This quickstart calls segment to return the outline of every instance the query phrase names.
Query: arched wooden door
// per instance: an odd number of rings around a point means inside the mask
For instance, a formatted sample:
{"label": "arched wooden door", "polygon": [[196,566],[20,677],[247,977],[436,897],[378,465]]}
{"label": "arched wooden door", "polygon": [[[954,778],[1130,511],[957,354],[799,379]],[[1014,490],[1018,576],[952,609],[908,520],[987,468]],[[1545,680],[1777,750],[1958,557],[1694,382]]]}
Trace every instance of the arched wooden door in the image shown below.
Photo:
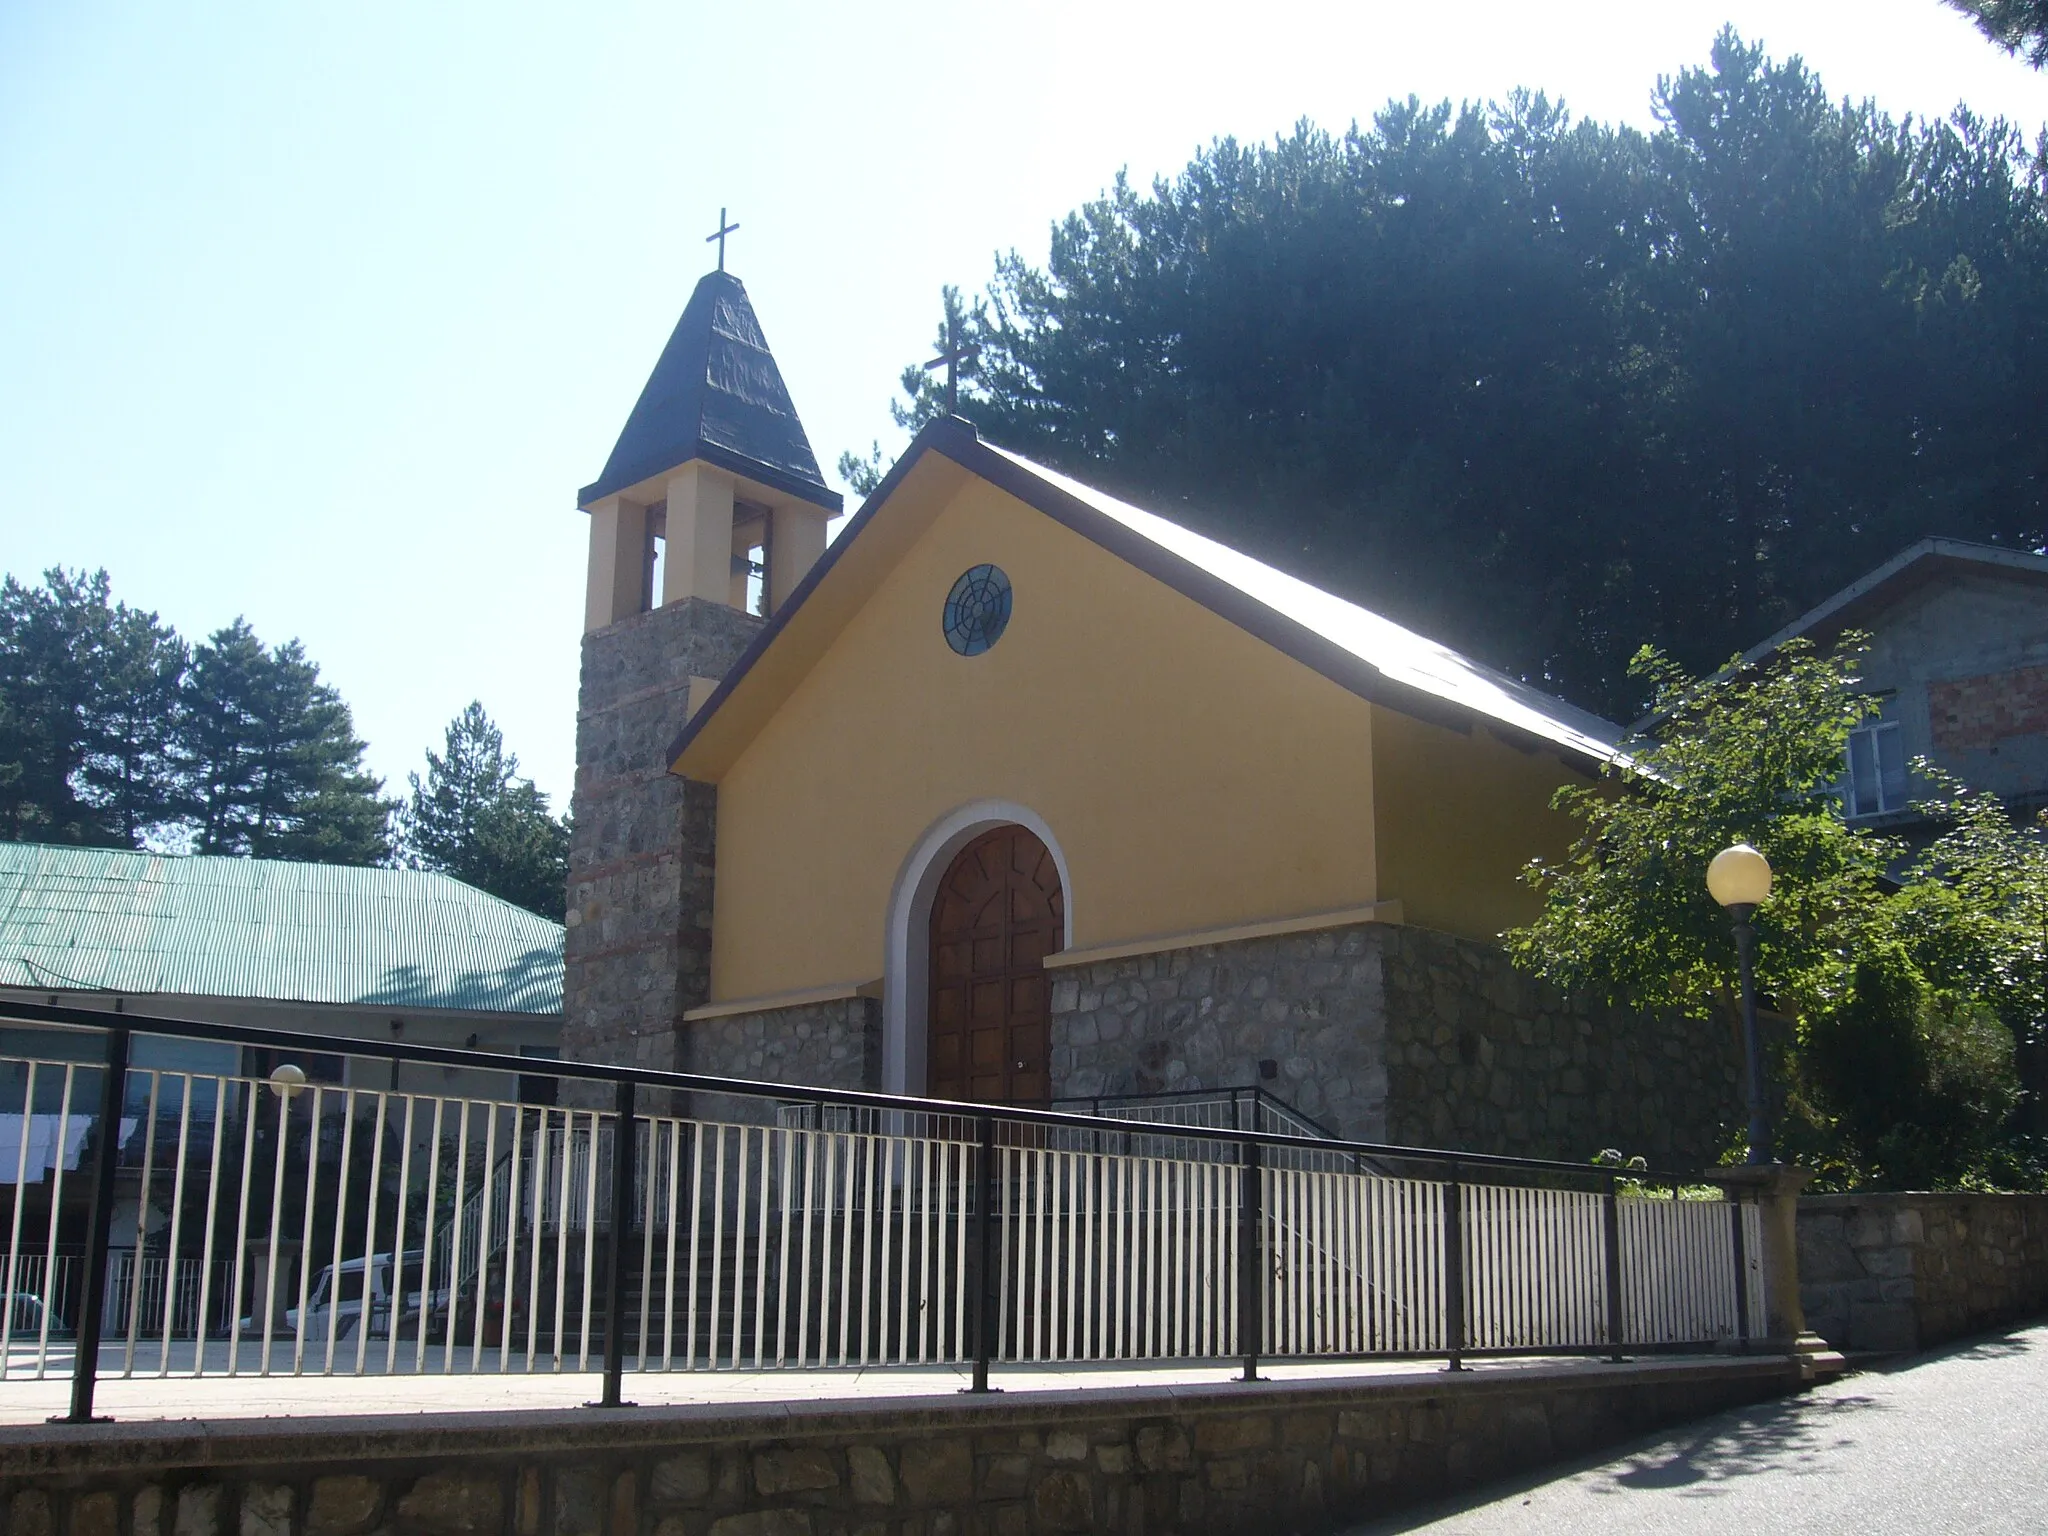
{"label": "arched wooden door", "polygon": [[1064,901],[1057,866],[1045,844],[1024,827],[1008,825],[983,834],[961,851],[950,865],[933,899],[930,932],[928,1090],[935,1097],[997,1103],[1042,1104],[1050,1098],[1049,978],[1040,961],[1064,946]]}

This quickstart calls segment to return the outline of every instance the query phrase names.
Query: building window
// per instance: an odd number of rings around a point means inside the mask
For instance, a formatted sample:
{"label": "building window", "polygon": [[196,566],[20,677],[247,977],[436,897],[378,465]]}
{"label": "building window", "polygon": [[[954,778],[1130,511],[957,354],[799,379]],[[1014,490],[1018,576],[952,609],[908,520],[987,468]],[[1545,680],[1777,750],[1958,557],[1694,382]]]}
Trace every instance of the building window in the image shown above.
{"label": "building window", "polygon": [[1902,728],[1895,716],[1895,700],[1886,699],[1880,714],[1853,729],[1848,739],[1844,797],[1847,814],[1854,819],[1905,809],[1908,801],[1908,776]]}

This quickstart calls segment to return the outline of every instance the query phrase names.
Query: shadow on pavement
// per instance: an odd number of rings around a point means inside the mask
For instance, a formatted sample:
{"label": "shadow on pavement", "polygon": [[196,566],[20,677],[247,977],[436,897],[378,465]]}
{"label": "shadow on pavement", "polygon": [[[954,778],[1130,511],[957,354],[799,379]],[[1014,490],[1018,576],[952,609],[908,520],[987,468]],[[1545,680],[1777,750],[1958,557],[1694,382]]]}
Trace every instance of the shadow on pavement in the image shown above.
{"label": "shadow on pavement", "polygon": [[[1853,1377],[1831,1389],[1742,1407],[1616,1445],[1380,1520],[1347,1528],[1346,1536],[1395,1536],[1568,1479],[1587,1476],[1587,1492],[1598,1497],[1679,1490],[1681,1497],[1715,1498],[1733,1480],[1768,1473],[1793,1476],[1834,1475],[1827,1454],[1853,1443],[1858,1420],[1869,1414],[1891,1411],[1888,1404],[1853,1390]],[[1874,1362],[1859,1368],[1859,1374],[1895,1375],[1940,1362],[2007,1359],[2048,1348],[2048,1333],[2036,1322],[1954,1343],[1932,1351]]]}
{"label": "shadow on pavement", "polygon": [[1385,1520],[1351,1528],[1350,1536],[1392,1536],[1565,1479],[1596,1472],[1588,1491],[1603,1495],[1686,1489],[1695,1497],[1715,1497],[1722,1483],[1767,1472],[1789,1475],[1827,1474],[1825,1454],[1847,1442],[1857,1416],[1884,1408],[1866,1395],[1786,1398],[1725,1412],[1673,1432],[1666,1430],[1630,1443],[1610,1446],[1569,1463],[1555,1464],[1520,1478],[1505,1480]]}
{"label": "shadow on pavement", "polygon": [[2042,1320],[2036,1319],[2012,1325],[2011,1329],[1961,1340],[1925,1352],[1884,1358],[1857,1368],[1885,1375],[1901,1374],[1929,1365],[1953,1360],[1972,1361],[2016,1358],[2042,1348],[2048,1341],[2041,1331]]}

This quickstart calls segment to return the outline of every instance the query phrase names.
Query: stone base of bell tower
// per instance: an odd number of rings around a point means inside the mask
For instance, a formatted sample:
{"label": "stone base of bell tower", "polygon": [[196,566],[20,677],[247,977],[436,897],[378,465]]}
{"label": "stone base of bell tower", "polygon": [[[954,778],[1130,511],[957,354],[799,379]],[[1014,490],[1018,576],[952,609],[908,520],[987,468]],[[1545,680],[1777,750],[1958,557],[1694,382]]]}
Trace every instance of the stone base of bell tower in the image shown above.
{"label": "stone base of bell tower", "polygon": [[716,788],[670,776],[664,754],[690,713],[692,690],[726,675],[764,622],[725,604],[687,597],[585,634],[582,646],[568,888],[563,1054],[566,1059],[675,1069],[677,1029],[682,1012],[708,999]]}

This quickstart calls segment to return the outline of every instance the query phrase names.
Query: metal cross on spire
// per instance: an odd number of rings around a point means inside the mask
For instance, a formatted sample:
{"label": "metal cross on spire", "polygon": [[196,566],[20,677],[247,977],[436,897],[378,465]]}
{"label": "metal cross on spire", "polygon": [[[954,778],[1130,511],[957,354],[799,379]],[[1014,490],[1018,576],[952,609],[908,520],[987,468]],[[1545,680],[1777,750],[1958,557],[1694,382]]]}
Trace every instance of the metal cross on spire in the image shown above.
{"label": "metal cross on spire", "polygon": [[958,415],[958,381],[961,365],[972,362],[978,354],[978,347],[963,342],[960,337],[960,317],[957,300],[950,290],[947,295],[946,342],[938,356],[923,364],[925,371],[931,371],[943,366],[946,370],[946,410],[948,415]]}
{"label": "metal cross on spire", "polygon": [[720,215],[720,228],[714,233],[705,237],[705,243],[717,242],[718,248],[718,271],[722,273],[725,269],[725,244],[727,235],[737,230],[740,226],[735,222],[729,223],[727,219],[727,209],[721,206]]}

